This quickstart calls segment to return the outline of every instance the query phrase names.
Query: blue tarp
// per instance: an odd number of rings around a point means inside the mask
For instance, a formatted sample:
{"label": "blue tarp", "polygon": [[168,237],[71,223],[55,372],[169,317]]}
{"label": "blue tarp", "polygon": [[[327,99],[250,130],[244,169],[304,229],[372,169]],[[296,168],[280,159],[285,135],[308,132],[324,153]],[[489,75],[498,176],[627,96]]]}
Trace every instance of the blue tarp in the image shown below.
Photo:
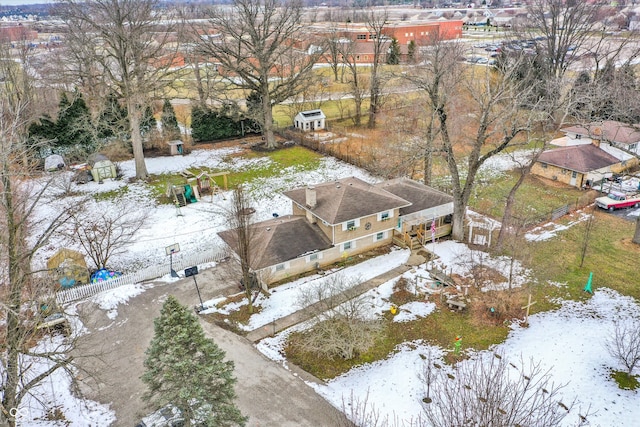
{"label": "blue tarp", "polygon": [[91,276],[90,281],[92,283],[96,283],[113,279],[122,275],[122,273],[105,269],[104,268],[94,272]]}

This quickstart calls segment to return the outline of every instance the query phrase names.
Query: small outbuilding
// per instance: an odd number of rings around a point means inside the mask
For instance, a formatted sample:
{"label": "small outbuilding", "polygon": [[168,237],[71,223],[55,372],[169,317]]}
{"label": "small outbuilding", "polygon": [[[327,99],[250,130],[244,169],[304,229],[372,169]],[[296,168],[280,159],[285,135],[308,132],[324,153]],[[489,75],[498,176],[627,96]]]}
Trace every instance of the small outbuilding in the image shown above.
{"label": "small outbuilding", "polygon": [[325,129],[325,123],[326,117],[320,108],[314,110],[302,111],[297,114],[294,119],[294,127],[303,131],[308,131],[321,130]]}
{"label": "small outbuilding", "polygon": [[62,248],[47,261],[47,268],[54,279],[62,289],[70,288],[76,285],[89,283],[89,274],[84,257],[81,253],[67,248]]}
{"label": "small outbuilding", "polygon": [[99,183],[105,179],[111,178],[114,179],[117,177],[117,171],[115,166],[105,155],[98,153],[89,156],[88,162],[91,168],[91,173],[94,181],[99,182]]}
{"label": "small outbuilding", "polygon": [[53,154],[45,157],[45,171],[50,172],[61,170],[65,168],[65,162],[62,156],[58,154]]}

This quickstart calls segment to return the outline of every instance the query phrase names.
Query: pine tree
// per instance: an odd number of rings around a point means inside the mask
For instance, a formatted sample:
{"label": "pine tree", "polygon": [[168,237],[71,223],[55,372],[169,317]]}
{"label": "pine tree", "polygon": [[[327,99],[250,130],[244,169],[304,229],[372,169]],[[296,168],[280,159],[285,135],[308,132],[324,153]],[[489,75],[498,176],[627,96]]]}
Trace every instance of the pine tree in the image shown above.
{"label": "pine tree", "polygon": [[142,136],[146,136],[150,131],[156,128],[157,122],[153,114],[153,110],[152,110],[151,106],[147,105],[143,112],[143,114],[140,120],[140,131]]}
{"label": "pine tree", "polygon": [[119,138],[124,139],[128,138],[128,125],[129,127],[126,108],[121,105],[116,95],[112,93],[106,97],[104,106],[97,121],[98,135],[101,138]]}
{"label": "pine tree", "polygon": [[398,40],[395,38],[393,38],[390,45],[387,57],[387,64],[392,65],[398,65],[400,61],[400,46]]}
{"label": "pine tree", "polygon": [[172,140],[176,139],[180,137],[180,130],[178,124],[177,118],[174,110],[169,100],[165,99],[163,104],[162,111],[161,121],[162,125],[162,130],[163,134],[168,140]]}
{"label": "pine tree", "polygon": [[206,338],[197,318],[178,302],[175,297],[169,296],[164,304],[159,317],[154,320],[155,333],[150,345],[146,352],[147,357],[144,363],[146,370],[142,377],[149,389],[144,399],[160,407],[171,403],[182,412],[185,420],[185,426],[189,426],[191,420],[197,420],[199,425],[213,426],[244,426],[247,418],[243,416],[233,402],[236,396],[233,387],[236,380],[232,375],[234,366],[233,361],[224,361],[225,353],[212,341]]}
{"label": "pine tree", "polygon": [[95,145],[94,129],[91,118],[90,112],[81,94],[75,93],[71,102],[66,93],[63,93],[59,105],[59,110],[56,124],[58,136],[58,145],[66,146],[81,145],[88,147],[89,149]]}

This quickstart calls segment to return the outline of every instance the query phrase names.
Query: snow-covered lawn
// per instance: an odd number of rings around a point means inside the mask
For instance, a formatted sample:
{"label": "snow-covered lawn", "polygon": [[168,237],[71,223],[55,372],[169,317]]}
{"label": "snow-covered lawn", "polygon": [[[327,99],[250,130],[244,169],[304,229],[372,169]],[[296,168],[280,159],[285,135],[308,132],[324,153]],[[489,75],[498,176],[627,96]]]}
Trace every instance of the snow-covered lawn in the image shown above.
{"label": "snow-covered lawn", "polygon": [[[275,320],[283,317],[303,308],[299,303],[301,297],[305,291],[326,280],[325,276],[316,275],[290,282],[286,284],[273,289],[271,296],[267,298],[262,295],[256,300],[255,305],[261,307],[261,311],[251,316],[248,326],[242,325],[246,330],[253,330],[270,323]],[[410,254],[409,250],[394,250],[389,254],[365,261],[357,265],[338,271],[329,272],[328,274],[340,274],[350,278],[357,278],[359,282],[365,281],[392,269],[406,262]],[[234,309],[239,305],[247,304],[245,299],[241,302],[233,305],[229,304],[225,305],[223,310],[227,311]],[[204,314],[215,312],[220,310],[213,308],[204,310]],[[213,305],[219,301],[206,301],[205,307]]]}
{"label": "snow-covered lawn", "polygon": [[[540,362],[544,370],[550,370],[554,383],[567,385],[560,391],[564,403],[576,402],[564,425],[576,425],[579,414],[589,414],[588,419],[592,426],[637,426],[640,418],[640,397],[637,391],[620,390],[609,376],[609,368],[621,369],[604,348],[605,340],[611,335],[614,319],[640,315],[640,307],[633,299],[603,287],[585,302],[565,301],[560,309],[530,316],[529,327],[524,328],[515,322],[506,341],[483,353],[502,352],[516,363],[521,359]],[[424,384],[419,378],[424,368],[424,355],[430,352],[438,360],[446,349],[435,347],[423,342],[403,343],[385,360],[359,366],[323,385],[309,384],[339,409],[352,398],[357,402],[364,402],[383,419],[398,420],[408,423],[421,415],[421,399],[425,397]],[[446,266],[449,261],[455,271],[464,275],[466,271],[455,260],[461,256],[472,257],[470,251],[463,245],[452,242],[444,242],[435,244],[435,251],[441,257],[439,262]],[[275,337],[264,340],[257,347],[266,355],[277,361],[283,361],[281,348],[290,331],[285,331]],[[412,303],[401,306],[396,321],[429,314],[434,309],[427,304]],[[391,294],[392,280],[371,293],[387,299]],[[408,278],[424,277],[425,271],[416,269],[403,275]],[[487,258],[486,263],[499,267],[500,261]],[[388,305],[381,309],[390,309]]]}

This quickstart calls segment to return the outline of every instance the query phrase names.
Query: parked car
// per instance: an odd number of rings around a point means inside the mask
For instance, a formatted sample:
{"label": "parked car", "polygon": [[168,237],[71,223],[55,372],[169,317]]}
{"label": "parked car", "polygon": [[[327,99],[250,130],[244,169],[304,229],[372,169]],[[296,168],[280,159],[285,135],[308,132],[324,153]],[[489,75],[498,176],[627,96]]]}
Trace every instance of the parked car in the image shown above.
{"label": "parked car", "polygon": [[184,419],[180,410],[173,405],[169,404],[145,417],[138,423],[136,427],[182,427],[184,424]]}
{"label": "parked car", "polygon": [[616,209],[619,209],[632,207],[636,208],[640,207],[640,195],[629,196],[623,193],[611,192],[607,196],[596,198],[595,202],[598,207],[612,211]]}

